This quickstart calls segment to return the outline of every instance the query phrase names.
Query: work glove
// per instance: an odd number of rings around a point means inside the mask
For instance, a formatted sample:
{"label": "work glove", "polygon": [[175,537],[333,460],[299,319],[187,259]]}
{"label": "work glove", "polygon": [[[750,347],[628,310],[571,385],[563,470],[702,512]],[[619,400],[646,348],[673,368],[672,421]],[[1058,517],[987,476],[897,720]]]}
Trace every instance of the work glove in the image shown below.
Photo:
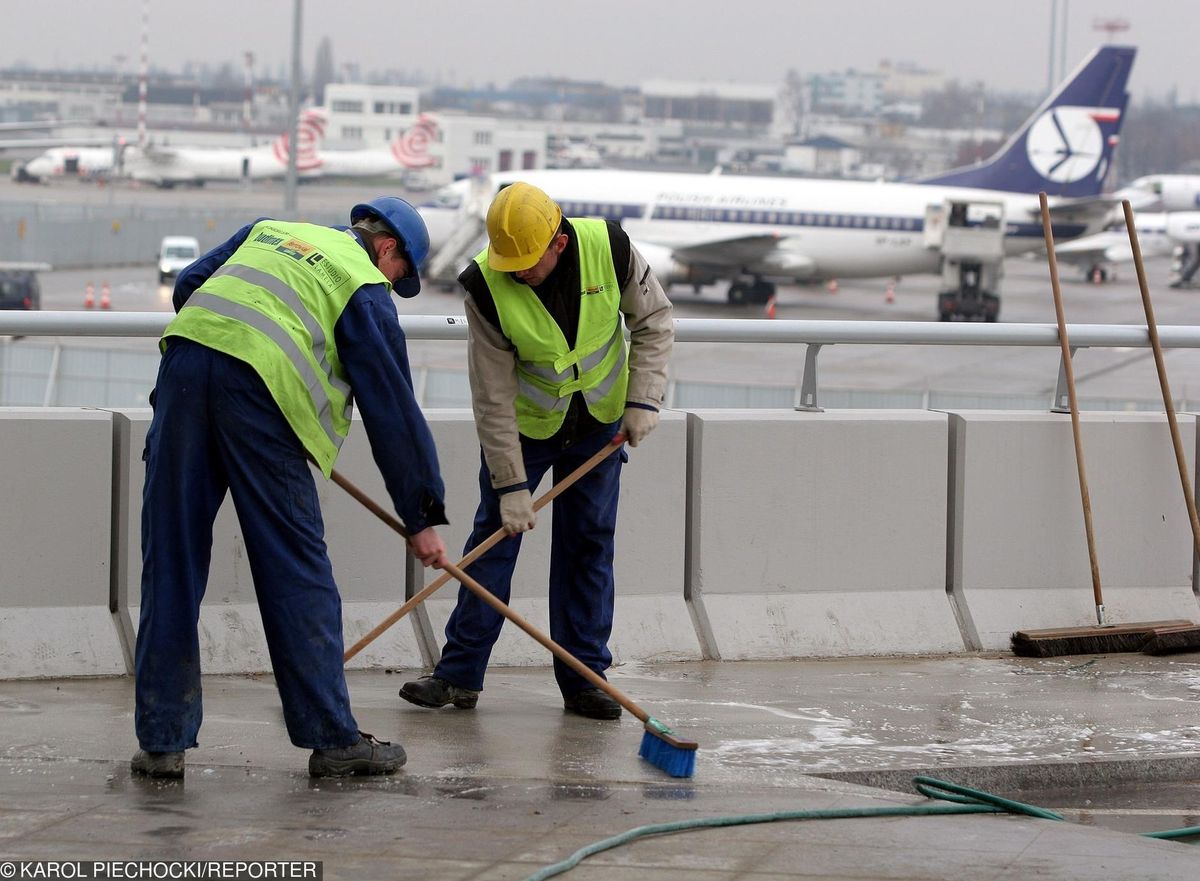
{"label": "work glove", "polygon": [[655,410],[638,407],[627,407],[624,412],[620,430],[630,447],[637,447],[642,440],[655,428],[659,420],[659,413]]}
{"label": "work glove", "polygon": [[532,496],[528,489],[523,489],[507,493],[500,496],[500,511],[503,528],[511,535],[533,529],[536,523],[536,515],[533,508]]}

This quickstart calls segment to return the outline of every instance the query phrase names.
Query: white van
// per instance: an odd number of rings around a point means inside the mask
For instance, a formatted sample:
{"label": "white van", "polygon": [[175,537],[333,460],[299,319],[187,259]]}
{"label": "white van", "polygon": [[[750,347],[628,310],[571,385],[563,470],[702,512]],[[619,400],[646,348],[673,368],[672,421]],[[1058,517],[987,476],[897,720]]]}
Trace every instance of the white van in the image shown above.
{"label": "white van", "polygon": [[166,283],[175,278],[179,272],[196,260],[201,255],[197,238],[182,236],[170,236],[162,238],[158,257],[159,283]]}

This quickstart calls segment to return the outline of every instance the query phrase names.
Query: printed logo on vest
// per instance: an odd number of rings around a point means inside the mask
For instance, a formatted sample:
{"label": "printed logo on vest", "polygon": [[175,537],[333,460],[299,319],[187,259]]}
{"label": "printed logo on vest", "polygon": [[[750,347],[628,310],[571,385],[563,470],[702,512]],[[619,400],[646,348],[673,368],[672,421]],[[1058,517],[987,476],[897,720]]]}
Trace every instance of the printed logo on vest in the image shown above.
{"label": "printed logo on vest", "polygon": [[280,244],[275,250],[288,256],[296,260],[302,260],[315,250],[313,246],[294,238]]}

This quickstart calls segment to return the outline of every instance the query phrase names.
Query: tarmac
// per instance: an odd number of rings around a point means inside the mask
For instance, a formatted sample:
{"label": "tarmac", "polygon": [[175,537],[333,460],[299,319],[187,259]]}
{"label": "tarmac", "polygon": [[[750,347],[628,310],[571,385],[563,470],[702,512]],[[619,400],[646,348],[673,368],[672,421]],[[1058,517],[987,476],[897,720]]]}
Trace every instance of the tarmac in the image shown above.
{"label": "tarmac", "polygon": [[757,662],[706,662],[613,668],[609,679],[659,719],[701,744],[693,778],[674,779],[636,757],[642,726],[627,714],[620,722],[599,722],[565,714],[549,667],[492,669],[477,710],[421,710],[398,699],[397,690],[417,669],[349,673],[353,705],[362,730],[405,744],[409,764],[393,777],[314,781],[306,775],[307,753],[289,746],[270,676],[212,676],[204,679],[206,718],[182,783],[132,779],[127,762],[134,751],[132,680],[112,678],[0,682],[0,860],[63,859],[320,860],[324,878],[525,879],[586,845],[640,826],[709,817],[929,803],[910,784],[921,773],[1061,812],[1064,822],[1001,813],[780,821],[649,836],[590,857],[562,876],[576,881],[774,879],[980,879],[1181,879],[1200,878],[1200,850],[1192,844],[1146,838],[1134,833],[1200,825],[1200,653],[1162,658],[1127,654],[1046,659],[992,655]]}

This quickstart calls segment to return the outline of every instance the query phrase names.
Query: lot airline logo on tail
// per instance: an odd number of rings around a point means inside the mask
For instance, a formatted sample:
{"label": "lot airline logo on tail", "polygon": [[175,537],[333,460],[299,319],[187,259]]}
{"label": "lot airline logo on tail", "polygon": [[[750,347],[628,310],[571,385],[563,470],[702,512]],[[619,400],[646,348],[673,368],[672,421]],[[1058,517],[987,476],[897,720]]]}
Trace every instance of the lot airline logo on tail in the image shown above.
{"label": "lot airline logo on tail", "polygon": [[400,165],[410,169],[431,167],[436,159],[428,153],[430,144],[437,139],[438,127],[436,120],[428,114],[421,114],[413,127],[396,138],[391,145],[392,154]]}
{"label": "lot airline logo on tail", "polygon": [[[1060,105],[1046,110],[1030,128],[1026,141],[1027,154],[1031,165],[1043,178],[1056,183],[1069,183],[1081,180],[1093,172],[1104,158],[1105,138],[1100,126],[1102,122],[1115,123],[1120,117],[1120,109]],[[1106,168],[1100,170],[1100,177],[1105,172]]]}

